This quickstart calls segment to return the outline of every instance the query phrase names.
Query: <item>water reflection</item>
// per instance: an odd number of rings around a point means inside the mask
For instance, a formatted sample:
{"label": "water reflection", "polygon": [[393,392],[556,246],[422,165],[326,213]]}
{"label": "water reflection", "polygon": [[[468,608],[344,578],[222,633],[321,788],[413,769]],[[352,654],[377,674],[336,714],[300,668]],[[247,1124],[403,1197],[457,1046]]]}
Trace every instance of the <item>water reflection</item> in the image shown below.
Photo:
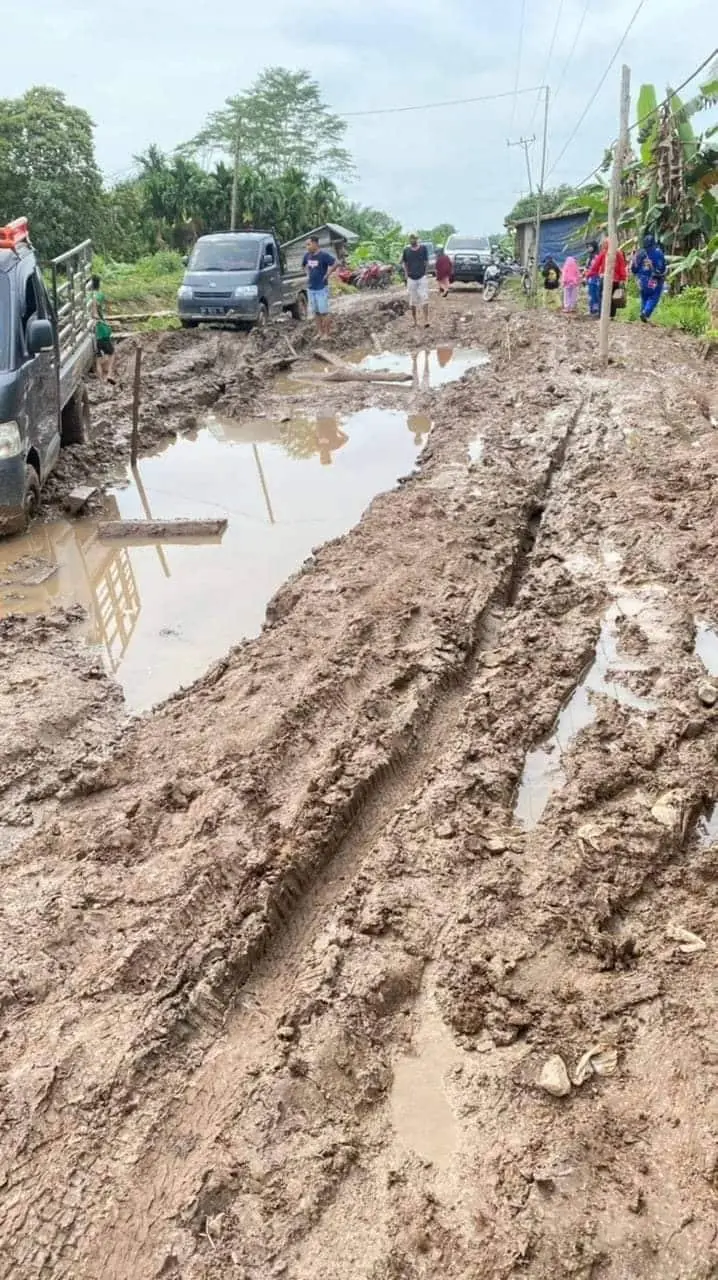
{"label": "water reflection", "polygon": [[102,518],[115,519],[228,516],[228,528],[220,544],[205,541],[143,545],[100,542],[95,519],[35,524],[28,535],[0,543],[0,614],[40,611],[59,604],[82,603],[88,614],[83,634],[103,650],[107,666],[120,680],[130,709],[143,710],[195,679],[233,644],[260,631],[268,600],[318,544],[338,536],[356,523],[372,498],[411,470],[431,427],[428,417],[394,411],[370,409],[344,417],[325,416],[281,422],[260,419],[237,421],[210,414],[194,439],[180,439],[161,453],[143,460],[137,474],[107,499]]}
{"label": "water reflection", "polygon": [[[80,603],[89,615],[88,634],[93,642],[102,646],[108,668],[115,673],[128,650],[141,610],[141,600],[130,551],[126,546],[109,544],[98,539],[96,521],[82,521],[72,523],[63,521],[36,525],[22,539],[0,542],[0,616],[13,612],[28,613],[49,609],[58,604]],[[102,516],[107,519],[121,518],[116,497],[109,496]]]}
{"label": "water reflection", "polygon": [[345,360],[363,369],[384,372],[408,373],[412,374],[412,383],[414,391],[427,391],[459,379],[469,370],[489,363],[490,357],[485,350],[478,348],[463,348],[444,345],[433,349],[422,349],[412,352],[398,353],[389,351],[376,353],[361,349],[350,353]]}

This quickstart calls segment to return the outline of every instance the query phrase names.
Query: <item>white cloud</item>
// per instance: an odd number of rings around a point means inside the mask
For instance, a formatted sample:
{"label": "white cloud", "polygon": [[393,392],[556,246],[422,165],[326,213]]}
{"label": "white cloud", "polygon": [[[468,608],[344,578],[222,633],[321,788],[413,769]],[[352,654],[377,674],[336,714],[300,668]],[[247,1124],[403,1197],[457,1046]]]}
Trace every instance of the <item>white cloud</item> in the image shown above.
{"label": "white cloud", "polygon": [[[291,0],[266,0],[260,5],[239,5],[236,0],[216,0],[202,7],[193,0],[116,0],[111,9],[87,0],[36,0],[13,8],[3,21],[5,48],[25,47],[28,24],[33,32],[32,57],[5,61],[3,93],[20,94],[34,82],[54,83],[96,120],[98,159],[108,174],[127,170],[134,155],[155,140],[167,150],[194,133],[206,115],[229,94],[247,86],[265,65],[305,66],[320,81],[327,101],[339,112],[475,96],[514,88],[521,0],[365,0],[360,7],[333,0],[310,6]],[[392,210],[405,224],[428,225],[447,219],[466,229],[495,230],[526,183],[522,152],[505,147],[507,136],[538,132],[541,116],[531,95],[507,100],[422,113],[369,117],[350,121],[349,140],[361,176],[350,192],[356,199]],[[621,61],[631,64],[635,90],[644,81],[677,83],[704,58],[715,0],[648,0],[580,132],[552,176],[552,181],[576,181],[589,172],[615,134]],[[550,156],[557,157],[605,68],[635,6],[635,0],[590,0],[588,15],[551,117]],[[544,71],[559,0],[527,0],[520,85],[536,84]],[[556,84],[573,43],[585,0],[564,0],[548,79]],[[540,156],[535,144],[532,159],[535,170]]]}

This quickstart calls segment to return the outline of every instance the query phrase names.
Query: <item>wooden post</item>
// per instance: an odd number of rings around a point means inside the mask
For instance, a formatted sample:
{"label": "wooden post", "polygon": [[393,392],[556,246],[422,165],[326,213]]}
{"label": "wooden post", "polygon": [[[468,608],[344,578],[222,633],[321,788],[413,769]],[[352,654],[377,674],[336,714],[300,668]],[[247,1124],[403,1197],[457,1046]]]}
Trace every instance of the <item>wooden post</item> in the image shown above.
{"label": "wooden post", "polygon": [[621,86],[619,135],[614,155],[608,206],[608,252],[606,261],[602,296],[599,335],[599,357],[601,365],[608,366],[609,329],[616,256],[618,245],[618,234],[617,230],[621,191],[621,179],[626,157],[628,142],[628,125],[630,105],[630,69],[624,65],[622,69]]}
{"label": "wooden post", "polygon": [[140,343],[136,343],[135,348],[134,380],[133,387],[132,420],[131,449],[131,467],[136,466],[138,451],[139,421],[141,378],[142,349]]}

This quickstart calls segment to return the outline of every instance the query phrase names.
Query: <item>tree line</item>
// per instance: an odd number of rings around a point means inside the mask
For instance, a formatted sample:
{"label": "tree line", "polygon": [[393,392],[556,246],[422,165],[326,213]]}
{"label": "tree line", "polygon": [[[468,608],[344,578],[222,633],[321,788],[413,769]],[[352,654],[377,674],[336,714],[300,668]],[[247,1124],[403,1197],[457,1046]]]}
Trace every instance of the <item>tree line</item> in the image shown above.
{"label": "tree line", "polygon": [[308,72],[268,67],[247,92],[228,99],[223,108],[212,114],[197,135],[168,155],[154,144],[136,158],[133,176],[105,186],[95,156],[93,121],[87,112],[67,102],[64,94],[51,87],[35,86],[18,98],[0,100],[0,225],[21,214],[29,216],[34,244],[46,259],[89,237],[105,258],[129,262],[164,248],[185,252],[200,234],[248,225],[271,228],[284,241],[328,220],[347,226],[363,239],[389,234],[397,225],[387,213],[348,202],[337,183],[352,173],[352,160],[343,142],[347,124],[328,109]]}

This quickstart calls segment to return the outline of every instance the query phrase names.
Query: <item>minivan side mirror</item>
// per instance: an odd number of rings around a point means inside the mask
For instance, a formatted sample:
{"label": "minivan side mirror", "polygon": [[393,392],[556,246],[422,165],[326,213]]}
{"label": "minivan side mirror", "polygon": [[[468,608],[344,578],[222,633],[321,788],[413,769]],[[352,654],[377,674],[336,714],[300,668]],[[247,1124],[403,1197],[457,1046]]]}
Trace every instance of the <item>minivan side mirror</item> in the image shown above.
{"label": "minivan side mirror", "polygon": [[30,356],[34,356],[44,351],[54,349],[54,336],[52,324],[49,320],[33,317],[28,322],[26,332],[27,349]]}
{"label": "minivan side mirror", "polygon": [[188,266],[189,259],[189,255],[185,254],[186,255],[183,255],[181,260],[184,267]]}
{"label": "minivan side mirror", "polygon": [[263,268],[273,267],[274,263],[274,259],[272,255],[268,253],[264,253],[262,260],[262,264]]}

